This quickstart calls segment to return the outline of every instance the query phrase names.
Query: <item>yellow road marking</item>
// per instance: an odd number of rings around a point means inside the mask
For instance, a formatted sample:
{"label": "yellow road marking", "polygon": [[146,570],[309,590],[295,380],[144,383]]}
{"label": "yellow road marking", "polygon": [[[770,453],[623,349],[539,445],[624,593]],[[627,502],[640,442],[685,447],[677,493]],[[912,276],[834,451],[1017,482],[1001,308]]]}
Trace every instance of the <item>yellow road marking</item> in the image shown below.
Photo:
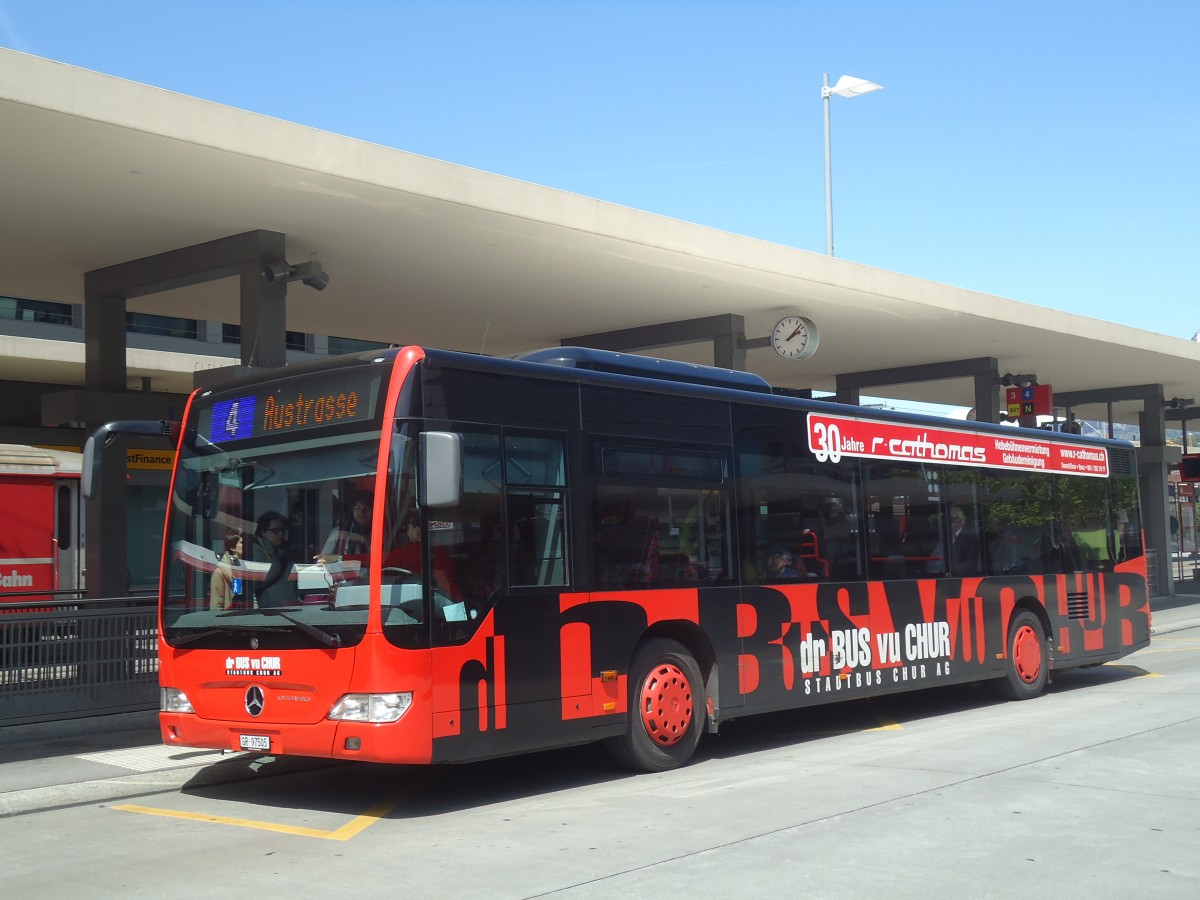
{"label": "yellow road marking", "polygon": [[391,811],[399,801],[387,801],[376,805],[363,814],[356,817],[348,823],[332,831],[239,818],[156,808],[130,804],[112,806],[116,810],[247,828],[308,837],[341,841],[348,841]]}
{"label": "yellow road marking", "polygon": [[1143,652],[1152,654],[1155,653],[1181,653],[1194,652],[1200,648],[1200,644],[1196,646],[1186,647],[1148,649],[1140,652]]}
{"label": "yellow road marking", "polygon": [[839,729],[818,730],[806,733],[812,736],[826,737],[847,735],[868,732],[874,732],[888,730],[903,730],[903,726],[890,717],[876,714],[879,724],[875,726],[864,726]]}
{"label": "yellow road marking", "polygon": [[347,841],[383,817],[395,807],[399,801],[383,801],[363,814],[356,817],[350,822],[327,835],[330,840]]}

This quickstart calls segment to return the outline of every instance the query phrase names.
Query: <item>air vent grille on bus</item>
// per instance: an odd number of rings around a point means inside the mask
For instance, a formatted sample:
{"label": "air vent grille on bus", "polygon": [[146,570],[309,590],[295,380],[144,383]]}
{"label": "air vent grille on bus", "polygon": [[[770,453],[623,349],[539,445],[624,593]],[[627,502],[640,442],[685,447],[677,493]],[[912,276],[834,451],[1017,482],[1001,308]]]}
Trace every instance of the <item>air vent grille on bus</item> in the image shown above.
{"label": "air vent grille on bus", "polygon": [[1134,452],[1129,449],[1117,448],[1119,449],[1109,449],[1109,461],[1111,473],[1119,475],[1136,475],[1136,464]]}
{"label": "air vent grille on bus", "polygon": [[1090,619],[1090,608],[1087,592],[1069,592],[1067,595],[1067,602],[1068,618],[1073,619]]}

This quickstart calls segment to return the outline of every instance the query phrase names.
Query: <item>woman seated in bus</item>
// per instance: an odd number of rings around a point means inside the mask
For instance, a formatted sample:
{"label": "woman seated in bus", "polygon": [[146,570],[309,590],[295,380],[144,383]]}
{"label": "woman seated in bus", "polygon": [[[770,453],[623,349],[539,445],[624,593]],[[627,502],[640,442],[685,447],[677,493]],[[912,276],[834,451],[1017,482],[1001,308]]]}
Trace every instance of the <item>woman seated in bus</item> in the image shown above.
{"label": "woman seated in bus", "polygon": [[364,563],[369,550],[373,508],[373,493],[369,491],[360,491],[357,496],[352,508],[350,521],[344,525],[340,524],[331,531],[321,552],[314,557],[316,561],[326,563],[341,560],[348,557]]}
{"label": "woman seated in bus", "polygon": [[224,539],[224,552],[218,561],[218,565],[212,575],[210,590],[210,611],[224,611],[240,604],[243,587],[243,580],[241,572],[241,558],[243,551],[243,538],[240,532],[230,529]]}
{"label": "woman seated in bus", "polygon": [[262,579],[256,582],[255,598],[257,607],[277,607],[298,603],[298,590],[296,581],[291,578],[292,567],[287,540],[288,530],[286,518],[280,512],[268,511],[257,519],[252,555],[255,561],[269,564]]}

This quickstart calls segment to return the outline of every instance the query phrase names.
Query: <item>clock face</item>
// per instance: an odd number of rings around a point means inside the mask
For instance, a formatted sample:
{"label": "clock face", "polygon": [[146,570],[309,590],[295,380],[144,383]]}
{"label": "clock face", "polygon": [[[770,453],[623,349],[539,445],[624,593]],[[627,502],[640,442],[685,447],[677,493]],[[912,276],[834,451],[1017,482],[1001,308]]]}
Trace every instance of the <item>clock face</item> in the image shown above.
{"label": "clock face", "polygon": [[771,345],[778,354],[785,358],[801,360],[811,357],[817,348],[818,336],[815,324],[810,319],[800,316],[786,316],[779,320],[774,327],[771,334]]}

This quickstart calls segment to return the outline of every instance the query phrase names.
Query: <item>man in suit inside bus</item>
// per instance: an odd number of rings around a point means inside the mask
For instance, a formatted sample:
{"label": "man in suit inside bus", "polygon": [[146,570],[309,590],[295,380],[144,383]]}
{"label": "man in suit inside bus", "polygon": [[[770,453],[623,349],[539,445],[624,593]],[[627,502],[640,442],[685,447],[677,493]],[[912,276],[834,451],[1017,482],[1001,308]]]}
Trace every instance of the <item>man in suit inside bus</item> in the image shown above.
{"label": "man in suit inside bus", "polygon": [[928,571],[932,574],[944,574],[948,570],[950,574],[958,576],[979,574],[981,570],[980,561],[980,542],[977,534],[966,526],[966,518],[962,508],[955,506],[950,509],[949,538],[949,553],[945,552],[947,547],[940,540],[931,555],[938,558],[931,561]]}

